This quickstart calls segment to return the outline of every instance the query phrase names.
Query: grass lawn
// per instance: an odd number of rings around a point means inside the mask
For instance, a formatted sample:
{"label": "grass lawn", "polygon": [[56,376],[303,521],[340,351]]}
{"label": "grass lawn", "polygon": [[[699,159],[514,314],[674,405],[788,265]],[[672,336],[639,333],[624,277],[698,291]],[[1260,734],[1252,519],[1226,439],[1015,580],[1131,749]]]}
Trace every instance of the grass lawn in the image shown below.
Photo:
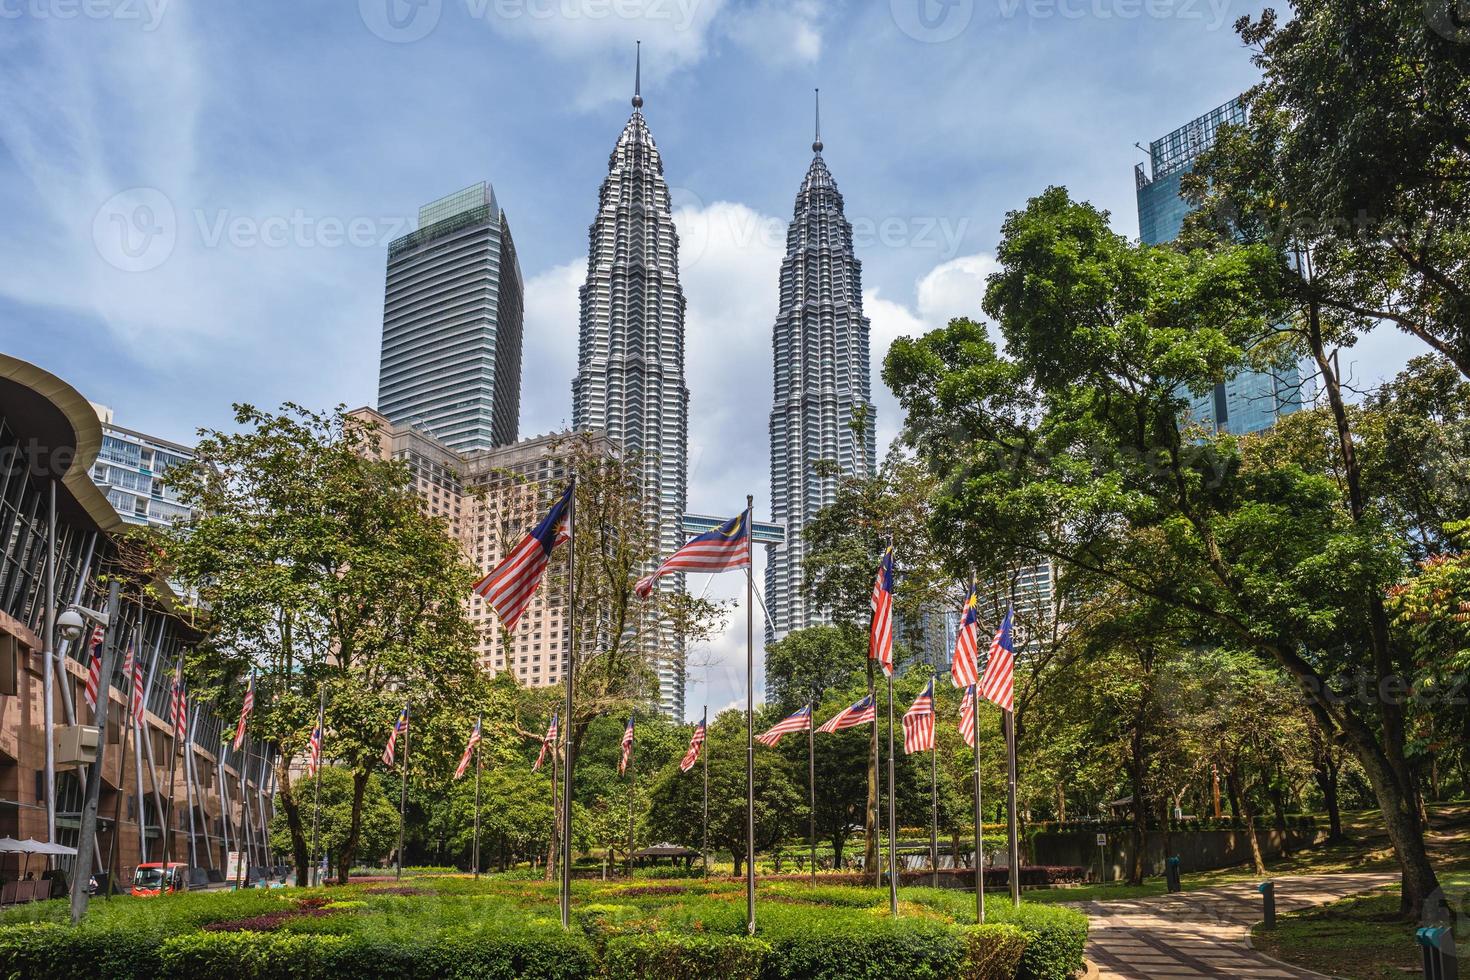
{"label": "grass lawn", "polygon": [[[1358,980],[1376,980],[1420,975],[1421,957],[1413,936],[1420,923],[1400,920],[1398,891],[1396,887],[1279,917],[1276,931],[1253,930],[1252,943],[1269,955],[1330,975]],[[1470,891],[1470,871],[1456,871],[1440,876],[1445,893],[1462,901],[1450,903],[1461,916],[1465,911],[1464,898]],[[1470,940],[1470,922],[1462,918],[1456,937],[1462,949]]]}
{"label": "grass lawn", "polygon": [[221,965],[252,964],[252,970],[229,974],[235,978],[295,975],[361,976],[394,967],[400,977],[691,977],[711,974],[697,964],[744,956],[745,970],[721,970],[720,976],[773,978],[902,975],[946,977],[1006,946],[1012,962],[1032,963],[1037,980],[1062,980],[1082,955],[1086,918],[1070,910],[997,902],[986,927],[975,931],[973,896],[957,890],[906,887],[900,891],[900,919],[890,916],[887,890],[793,880],[761,881],[758,890],[756,949],[746,937],[744,879],[645,879],[573,882],[573,928],[561,931],[555,885],[522,877],[423,875],[323,888],[197,892],[156,899],[97,899],[79,931],[69,928],[67,902],[60,900],[15,907],[0,912],[0,975],[61,977],[210,975]]}

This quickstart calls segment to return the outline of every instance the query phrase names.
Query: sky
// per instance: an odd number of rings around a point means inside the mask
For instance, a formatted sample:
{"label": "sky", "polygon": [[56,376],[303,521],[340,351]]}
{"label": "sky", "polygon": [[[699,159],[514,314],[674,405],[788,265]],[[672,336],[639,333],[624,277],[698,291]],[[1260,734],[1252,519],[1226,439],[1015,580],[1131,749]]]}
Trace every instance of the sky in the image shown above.
{"label": "sky", "polygon": [[[979,302],[1005,214],[1053,183],[1109,211],[1118,233],[1138,236],[1133,171],[1144,145],[1239,93],[1258,77],[1231,24],[1262,5],[1232,0],[549,0],[0,0],[0,349],[45,367],[115,413],[116,423],[187,444],[200,427],[227,427],[233,403],[371,406],[376,392],[387,242],[413,229],[418,206],[480,180],[490,180],[510,221],[526,286],[521,436],[552,432],[570,423],[579,287],[585,274],[587,234],[614,142],[630,111],[635,40],[642,40],[644,113],[661,152],[680,230],[691,410],[689,506],[699,513],[733,515],[753,492],[759,516],[769,508],[770,343],[786,224],[811,155],[814,88],[821,87],[823,153],[847,201],[870,319],[880,447],[900,432],[900,410],[877,376],[891,340],[942,326],[952,315],[980,316]],[[690,586],[737,602],[724,635],[691,653],[688,714],[745,701],[744,589],[734,573]],[[1418,351],[1405,338],[1381,330],[1344,359],[1361,385],[1383,379]]]}

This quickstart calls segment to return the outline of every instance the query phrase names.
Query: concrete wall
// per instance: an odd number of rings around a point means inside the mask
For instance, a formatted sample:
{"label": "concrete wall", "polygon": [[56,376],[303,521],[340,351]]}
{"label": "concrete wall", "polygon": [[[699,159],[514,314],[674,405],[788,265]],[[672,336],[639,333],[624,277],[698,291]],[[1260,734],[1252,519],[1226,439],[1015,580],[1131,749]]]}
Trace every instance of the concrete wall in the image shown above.
{"label": "concrete wall", "polygon": [[[1167,835],[1162,831],[1150,831],[1145,838],[1144,860],[1145,874],[1163,874],[1166,856],[1177,855],[1181,858],[1181,870],[1185,873],[1248,864],[1251,859],[1249,840],[1244,830],[1174,831]],[[1096,831],[1043,832],[1033,837],[1031,863],[1042,865],[1081,865],[1097,875],[1101,856],[1103,863],[1103,880],[1111,881],[1126,877],[1131,848],[1131,835],[1127,830],[1108,832],[1108,846],[1102,850],[1096,845]],[[1294,829],[1283,832],[1258,826],[1256,834],[1263,855],[1269,858],[1288,850],[1295,850],[1310,846],[1326,834],[1320,829]]]}

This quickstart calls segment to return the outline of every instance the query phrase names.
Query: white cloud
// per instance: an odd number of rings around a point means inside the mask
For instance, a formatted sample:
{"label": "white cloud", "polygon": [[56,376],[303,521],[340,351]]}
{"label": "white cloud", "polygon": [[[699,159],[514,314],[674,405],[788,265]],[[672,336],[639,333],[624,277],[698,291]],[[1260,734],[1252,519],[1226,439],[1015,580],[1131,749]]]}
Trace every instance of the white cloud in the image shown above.
{"label": "white cloud", "polygon": [[822,52],[821,5],[811,0],[780,4],[767,0],[738,9],[728,8],[723,19],[726,34],[737,44],[749,51],[766,64],[779,67],[815,64]]}
{"label": "white cloud", "polygon": [[944,325],[950,319],[964,315],[977,320],[982,317],[981,306],[988,276],[1000,269],[997,262],[990,254],[976,254],[955,258],[936,267],[918,281],[916,293],[919,314],[931,328]]}

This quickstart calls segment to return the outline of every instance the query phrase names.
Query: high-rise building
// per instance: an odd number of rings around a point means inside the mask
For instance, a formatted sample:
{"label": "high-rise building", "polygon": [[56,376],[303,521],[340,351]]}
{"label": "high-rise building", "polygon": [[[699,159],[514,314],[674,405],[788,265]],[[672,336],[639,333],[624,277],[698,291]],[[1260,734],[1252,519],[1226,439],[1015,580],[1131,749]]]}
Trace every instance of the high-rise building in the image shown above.
{"label": "high-rise building", "polygon": [[114,425],[112,409],[94,404],[102,429],[102,443],[90,471],[91,479],[104,493],[121,518],[129,524],[157,527],[167,527],[190,518],[192,510],[179,501],[177,494],[167,482],[167,470],[193,461],[193,450],[186,446]]}
{"label": "high-rise building", "polygon": [[[820,509],[835,502],[839,476],[874,473],[876,452],[875,409],[871,398],[869,320],[863,315],[861,265],[854,252],[852,227],[845,217],[843,198],[823,157],[818,111],[813,157],[798,192],[780,275],[780,305],[773,329],[774,401],[769,424],[773,521],[786,527],[785,543],[768,548],[765,578],[768,611],[767,641],[779,640],[792,630],[827,621],[827,612],[812,605],[803,585],[806,526]],[[861,417],[861,431],[853,423]]]}
{"label": "high-rise building", "polygon": [[390,243],[388,250],[378,408],[391,421],[420,428],[456,451],[486,449],[516,441],[518,433],[523,325],[523,282],[508,222],[491,185],[483,181],[420,208],[417,230]]}
{"label": "high-rise building", "polygon": [[[580,440],[591,440],[594,451],[612,453],[611,445],[598,433],[562,433],[540,436],[492,449],[458,453],[426,433],[410,425],[394,424],[378,412],[362,407],[351,414],[377,426],[380,455],[403,461],[409,468],[426,512],[445,519],[448,532],[458,541],[472,565],[484,572],[496,567],[542,517],[568,480],[567,459]],[[539,687],[561,683],[570,643],[567,598],[557,573],[549,574],[511,635],[506,636],[494,611],[480,596],[466,594],[467,609],[478,630],[477,658],[491,676],[509,671],[524,686]]]}
{"label": "high-rise building", "polygon": [[[1238,99],[1233,99],[1150,144],[1150,173],[1140,163],[1134,168],[1141,241],[1148,244],[1164,244],[1177,238],[1192,207],[1180,194],[1182,177],[1189,172],[1199,156],[1213,145],[1220,126],[1241,125],[1246,121],[1246,109]],[[1306,382],[1297,364],[1290,362],[1271,372],[1243,371],[1203,395],[1191,397],[1190,418],[1194,422],[1219,431],[1242,434],[1269,429],[1280,416],[1301,410],[1306,400]]]}
{"label": "high-rise building", "polygon": [[[640,461],[644,497],[661,555],[668,555],[683,543],[682,520],[687,508],[688,391],[684,372],[685,297],[679,281],[678,244],[661,158],[643,115],[641,89],[635,76],[634,108],[609,158],[609,173],[600,188],[598,212],[590,227],[587,277],[580,291],[578,372],[573,382],[573,428],[600,431],[623,452]],[[681,639],[664,635],[650,653],[659,684],[658,703],[672,717],[683,718],[686,667]],[[682,576],[669,576],[659,583],[665,587],[682,587]]]}

